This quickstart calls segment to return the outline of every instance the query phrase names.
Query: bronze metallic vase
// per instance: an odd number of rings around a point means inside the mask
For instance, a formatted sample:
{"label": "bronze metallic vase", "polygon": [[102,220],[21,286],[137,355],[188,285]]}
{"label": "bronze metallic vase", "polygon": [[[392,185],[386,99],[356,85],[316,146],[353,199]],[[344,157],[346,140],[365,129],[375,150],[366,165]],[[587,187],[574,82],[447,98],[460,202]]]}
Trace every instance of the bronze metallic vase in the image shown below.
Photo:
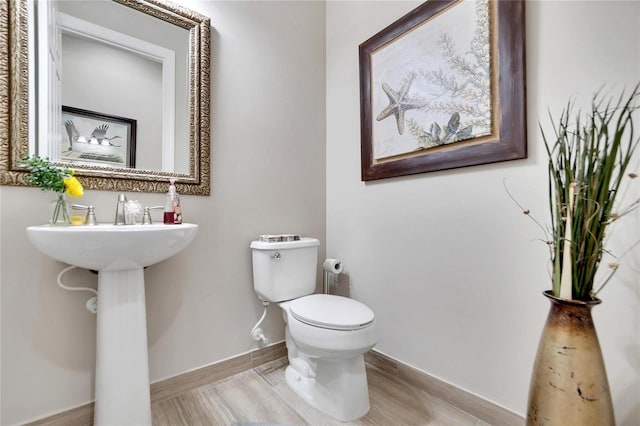
{"label": "bronze metallic vase", "polygon": [[615,422],[608,380],[600,346],[591,315],[591,308],[600,303],[599,299],[588,301],[567,300],[554,297],[551,291],[547,291],[543,294],[550,299],[551,306],[540,341],[531,379],[526,425],[547,425],[614,426]]}

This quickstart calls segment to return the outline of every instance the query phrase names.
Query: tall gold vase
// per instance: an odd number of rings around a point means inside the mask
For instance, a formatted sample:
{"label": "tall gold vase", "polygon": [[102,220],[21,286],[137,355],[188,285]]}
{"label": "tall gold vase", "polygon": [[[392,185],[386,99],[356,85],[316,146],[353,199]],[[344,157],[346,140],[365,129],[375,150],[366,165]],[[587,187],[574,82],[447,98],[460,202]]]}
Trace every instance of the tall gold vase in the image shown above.
{"label": "tall gold vase", "polygon": [[615,426],[612,402],[606,371],[599,342],[591,315],[592,307],[602,302],[598,299],[586,302],[561,299],[553,296],[549,290],[543,293],[550,300],[551,306],[540,341],[531,379],[526,425],[571,426]]}

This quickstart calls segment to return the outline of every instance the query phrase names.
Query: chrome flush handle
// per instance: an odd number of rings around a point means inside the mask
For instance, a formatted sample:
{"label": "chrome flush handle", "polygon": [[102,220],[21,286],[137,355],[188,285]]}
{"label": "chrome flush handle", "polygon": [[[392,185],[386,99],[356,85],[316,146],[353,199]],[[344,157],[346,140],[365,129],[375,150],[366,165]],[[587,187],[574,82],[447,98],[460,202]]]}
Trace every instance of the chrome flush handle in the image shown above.
{"label": "chrome flush handle", "polygon": [[272,256],[273,259],[277,260],[281,259],[282,256],[281,256],[280,252],[275,252]]}

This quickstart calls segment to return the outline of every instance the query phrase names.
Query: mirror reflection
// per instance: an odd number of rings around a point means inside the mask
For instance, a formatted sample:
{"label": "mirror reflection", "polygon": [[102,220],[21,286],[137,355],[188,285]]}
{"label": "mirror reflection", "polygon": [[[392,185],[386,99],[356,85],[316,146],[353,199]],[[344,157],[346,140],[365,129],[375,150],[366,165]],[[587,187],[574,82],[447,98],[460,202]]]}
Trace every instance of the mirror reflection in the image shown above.
{"label": "mirror reflection", "polygon": [[[59,145],[48,153],[51,158],[65,162],[84,162],[97,166],[118,166],[187,174],[189,170],[188,85],[188,62],[189,34],[187,30],[161,20],[152,18],[126,6],[110,1],[82,2],[67,0],[57,2],[56,20],[61,42],[60,50],[61,72],[61,102],[63,106],[93,112],[93,117],[63,114],[58,133]],[[118,126],[118,120],[101,120],[99,115],[135,120],[136,124],[133,134],[127,126]],[[83,134],[77,129],[80,122],[85,128]],[[139,143],[131,144],[131,138]]]}

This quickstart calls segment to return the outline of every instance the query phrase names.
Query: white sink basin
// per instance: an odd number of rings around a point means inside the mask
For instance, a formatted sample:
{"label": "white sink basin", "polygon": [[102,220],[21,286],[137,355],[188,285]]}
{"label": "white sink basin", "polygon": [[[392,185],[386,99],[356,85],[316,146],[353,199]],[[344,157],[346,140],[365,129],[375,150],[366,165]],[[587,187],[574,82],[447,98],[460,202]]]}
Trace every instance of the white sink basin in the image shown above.
{"label": "white sink basin", "polygon": [[108,225],[59,227],[46,225],[27,227],[28,238],[40,251],[54,259],[76,266],[98,271],[98,298],[94,425],[133,425],[140,426],[152,424],[150,404],[144,275],[143,268],[171,257],[187,246],[195,236],[199,226],[185,223],[178,225]]}
{"label": "white sink basin", "polygon": [[187,246],[195,236],[199,226],[187,223],[179,225],[122,225],[102,224],[95,226],[66,226],[62,227],[46,225],[27,227],[27,233],[30,241],[43,253],[56,260],[83,268],[101,271],[126,270],[149,266],[173,256]]}

